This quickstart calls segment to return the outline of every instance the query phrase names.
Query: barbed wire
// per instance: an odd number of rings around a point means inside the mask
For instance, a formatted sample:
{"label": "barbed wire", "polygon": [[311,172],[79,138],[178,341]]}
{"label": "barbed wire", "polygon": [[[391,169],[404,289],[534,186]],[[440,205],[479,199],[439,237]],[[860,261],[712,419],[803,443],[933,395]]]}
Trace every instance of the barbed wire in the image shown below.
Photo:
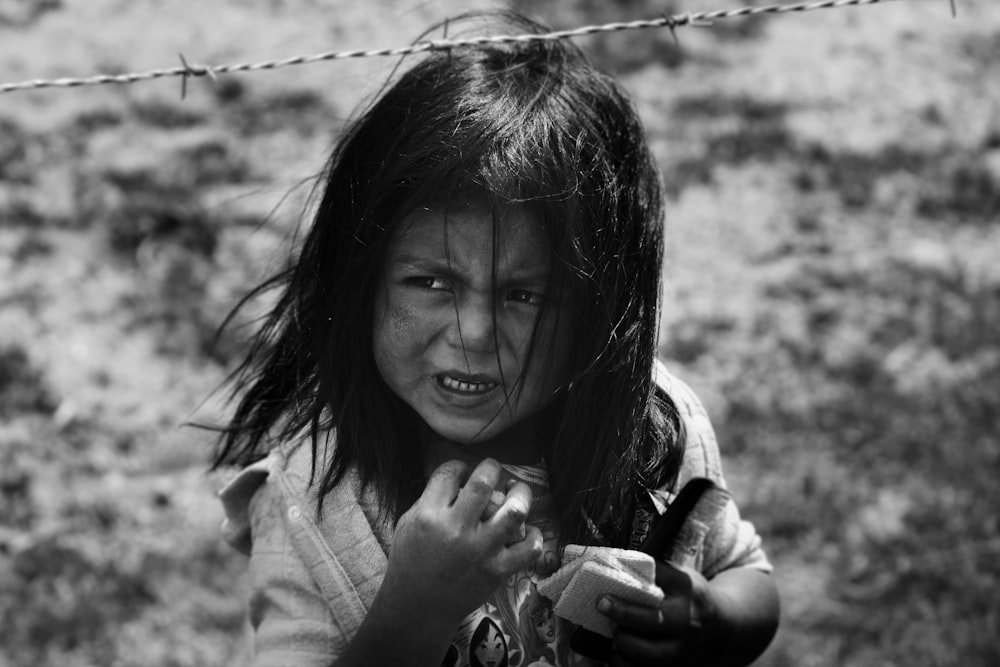
{"label": "barbed wire", "polygon": [[[0,85],[0,94],[29,89],[60,88],[110,84],[126,84],[167,77],[182,77],[182,98],[186,90],[186,84],[189,77],[207,76],[215,80],[219,74],[262,71],[335,60],[374,57],[411,55],[431,51],[464,47],[567,39],[600,33],[653,28],[667,28],[673,32],[675,28],[686,26],[707,26],[716,20],[767,14],[775,14],[885,3],[899,0],[817,0],[801,3],[742,7],[734,9],[694,12],[643,20],[592,25],[540,34],[501,35],[456,39],[440,39],[423,41],[402,47],[364,50],[333,51],[264,62],[215,65],[193,64],[180,54],[181,66],[140,72],[72,78],[38,79]],[[954,14],[954,0],[950,0]]]}

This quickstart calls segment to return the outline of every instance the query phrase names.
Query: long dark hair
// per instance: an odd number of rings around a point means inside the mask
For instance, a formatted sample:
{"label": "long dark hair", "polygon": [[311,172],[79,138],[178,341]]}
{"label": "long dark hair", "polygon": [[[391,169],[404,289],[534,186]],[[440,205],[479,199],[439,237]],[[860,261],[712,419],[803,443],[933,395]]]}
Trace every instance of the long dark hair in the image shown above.
{"label": "long dark hair", "polygon": [[[488,202],[495,210],[513,204],[526,206],[550,236],[555,278],[575,291],[572,382],[555,403],[552,440],[544,454],[562,542],[593,542],[595,525],[609,543],[626,543],[635,496],[642,487],[673,483],[682,454],[681,422],[672,403],[652,382],[663,250],[661,185],[634,108],[618,84],[592,67],[576,47],[563,40],[456,48],[431,53],[393,82],[339,140],[325,171],[325,186],[312,224],[291,267],[258,288],[257,292],[280,287],[280,296],[233,379],[234,415],[222,432],[215,462],[243,465],[264,455],[274,443],[308,434],[315,460],[329,462],[318,474],[321,499],[353,465],[364,484],[374,486],[386,511],[397,518],[419,494],[423,481],[423,452],[418,441],[419,418],[386,387],[375,366],[372,348],[374,300],[387,239],[399,220],[418,207],[459,197]],[[539,33],[543,28],[522,17],[506,14],[489,17],[491,30]]]}

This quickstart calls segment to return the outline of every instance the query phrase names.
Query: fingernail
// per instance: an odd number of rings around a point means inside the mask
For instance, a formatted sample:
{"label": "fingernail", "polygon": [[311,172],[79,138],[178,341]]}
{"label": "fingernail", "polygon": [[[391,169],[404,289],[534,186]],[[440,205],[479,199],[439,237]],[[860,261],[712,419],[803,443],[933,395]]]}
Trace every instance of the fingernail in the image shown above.
{"label": "fingernail", "polygon": [[598,599],[596,607],[598,611],[602,613],[606,613],[610,611],[612,606],[610,600],[606,597],[603,596]]}

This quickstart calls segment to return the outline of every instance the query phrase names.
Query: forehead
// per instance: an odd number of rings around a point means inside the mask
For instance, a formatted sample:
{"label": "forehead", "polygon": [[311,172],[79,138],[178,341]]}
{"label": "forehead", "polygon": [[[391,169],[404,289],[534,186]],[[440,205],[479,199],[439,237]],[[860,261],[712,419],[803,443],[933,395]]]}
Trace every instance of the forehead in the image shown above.
{"label": "forehead", "polygon": [[415,210],[403,218],[393,233],[388,246],[389,260],[445,259],[460,266],[477,266],[486,261],[492,265],[494,261],[500,270],[526,270],[532,268],[547,268],[550,261],[550,246],[548,238],[533,214],[523,206],[514,206],[502,213],[495,214],[488,208],[468,206],[454,208],[423,208]]}

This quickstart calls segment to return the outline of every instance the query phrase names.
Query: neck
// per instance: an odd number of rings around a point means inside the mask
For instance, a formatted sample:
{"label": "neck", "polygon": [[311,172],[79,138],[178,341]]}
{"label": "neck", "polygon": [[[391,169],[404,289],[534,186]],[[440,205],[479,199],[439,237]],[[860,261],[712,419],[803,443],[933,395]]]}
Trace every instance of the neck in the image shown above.
{"label": "neck", "polygon": [[455,459],[460,460],[473,467],[486,458],[492,458],[503,464],[516,465],[533,465],[542,461],[545,445],[545,440],[552,437],[551,429],[546,427],[544,412],[513,426],[494,438],[483,442],[459,443],[448,440],[425,428],[425,439],[427,456],[426,463],[429,471],[445,461]]}

